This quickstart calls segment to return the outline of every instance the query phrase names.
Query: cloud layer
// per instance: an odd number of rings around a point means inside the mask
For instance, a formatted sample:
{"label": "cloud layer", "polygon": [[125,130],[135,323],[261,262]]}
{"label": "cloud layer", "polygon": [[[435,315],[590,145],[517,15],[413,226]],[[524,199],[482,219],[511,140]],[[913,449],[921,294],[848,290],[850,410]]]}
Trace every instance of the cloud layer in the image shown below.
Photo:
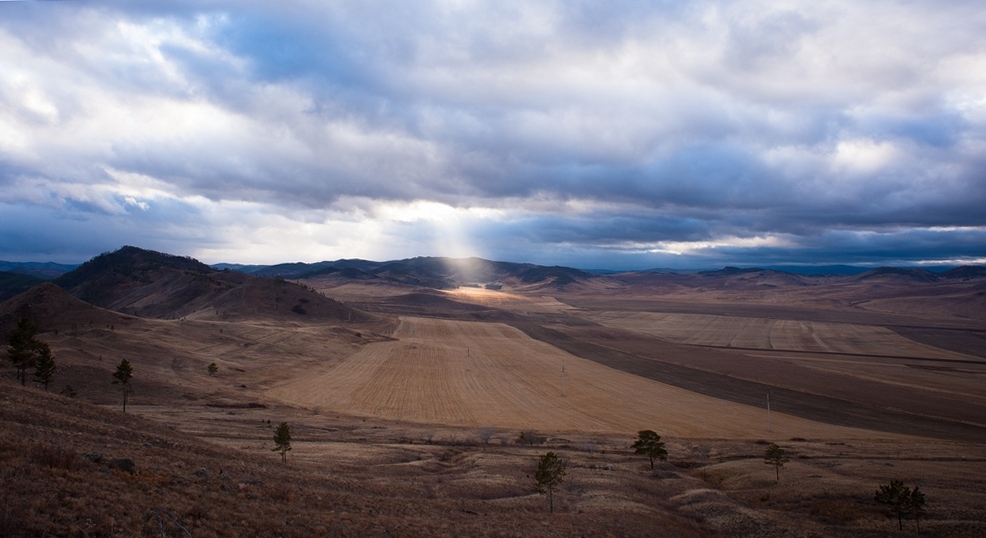
{"label": "cloud layer", "polygon": [[465,255],[600,268],[785,263],[913,263],[986,262],[986,15],[979,2],[676,2],[314,2],[216,2],[0,2],[0,258],[77,261],[127,243],[200,257],[206,261],[270,262],[358,257],[385,259],[419,255]]}

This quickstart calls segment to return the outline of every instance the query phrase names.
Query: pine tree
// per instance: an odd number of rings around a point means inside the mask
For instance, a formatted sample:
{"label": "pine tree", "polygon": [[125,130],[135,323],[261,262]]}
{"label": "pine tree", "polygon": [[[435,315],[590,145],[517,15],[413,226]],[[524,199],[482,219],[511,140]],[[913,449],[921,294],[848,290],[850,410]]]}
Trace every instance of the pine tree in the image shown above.
{"label": "pine tree", "polygon": [[22,317],[15,328],[8,337],[8,355],[17,370],[17,378],[21,381],[22,385],[26,385],[26,371],[35,366],[37,359],[37,347],[39,343],[34,337],[37,332],[37,327],[26,317]]}
{"label": "pine tree", "polygon": [[[889,485],[881,485],[874,495],[874,500],[878,503],[886,507],[885,512],[888,518],[897,517],[899,530],[902,530],[902,521],[903,515],[909,513],[912,502],[912,493],[910,489],[904,485],[902,481],[896,480],[892,480]],[[920,504],[923,510],[924,498],[922,493]]]}
{"label": "pine tree", "polygon": [[56,368],[55,362],[49,346],[43,342],[37,342],[36,349],[37,356],[35,364],[35,379],[43,384],[45,391],[48,391],[48,386],[53,378]]}
{"label": "pine tree", "polygon": [[668,453],[665,447],[665,443],[661,441],[661,437],[652,430],[643,430],[638,432],[638,440],[631,445],[636,454],[643,454],[648,456],[650,460],[651,469],[654,470],[654,463],[655,459],[659,459],[663,461],[667,459]]}
{"label": "pine tree", "polygon": [[113,375],[114,379],[113,384],[118,384],[122,385],[123,395],[123,411],[125,414],[128,396],[132,391],[130,383],[133,374],[133,370],[131,365],[127,359],[123,359],[116,369]]}
{"label": "pine tree", "polygon": [[280,452],[282,456],[282,463],[286,463],[286,452],[291,450],[291,438],[290,429],[288,423],[282,422],[276,429],[273,438],[276,446],[272,450],[276,452]]}
{"label": "pine tree", "polygon": [[554,453],[549,451],[539,459],[535,476],[536,482],[536,491],[541,494],[547,493],[549,498],[549,511],[553,514],[553,490],[562,483],[565,473],[565,464]]}
{"label": "pine tree", "polygon": [[786,463],[790,461],[786,454],[786,451],[779,446],[772,443],[767,448],[764,455],[764,463],[766,464],[775,466],[775,481],[779,481],[779,470]]}
{"label": "pine tree", "polygon": [[208,365],[207,370],[210,376],[214,376],[218,371],[218,367],[216,363],[214,362],[213,362]]}
{"label": "pine tree", "polygon": [[910,495],[909,502],[907,507],[910,513],[914,517],[916,525],[917,533],[920,534],[920,526],[919,519],[926,514],[925,507],[925,497],[924,493],[920,491],[918,486],[915,486]]}

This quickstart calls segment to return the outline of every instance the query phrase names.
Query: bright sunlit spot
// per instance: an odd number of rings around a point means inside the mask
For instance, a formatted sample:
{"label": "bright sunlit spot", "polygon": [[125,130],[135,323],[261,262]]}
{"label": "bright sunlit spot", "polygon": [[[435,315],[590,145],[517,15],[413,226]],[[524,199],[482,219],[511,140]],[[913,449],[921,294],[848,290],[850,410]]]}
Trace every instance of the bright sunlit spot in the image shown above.
{"label": "bright sunlit spot", "polygon": [[411,224],[423,228],[426,235],[421,240],[429,244],[429,251],[438,256],[461,258],[477,255],[478,250],[471,242],[465,232],[464,225],[469,217],[469,210],[455,208],[442,203],[427,201],[415,201],[407,204],[384,205],[376,211],[382,219],[400,224]]}

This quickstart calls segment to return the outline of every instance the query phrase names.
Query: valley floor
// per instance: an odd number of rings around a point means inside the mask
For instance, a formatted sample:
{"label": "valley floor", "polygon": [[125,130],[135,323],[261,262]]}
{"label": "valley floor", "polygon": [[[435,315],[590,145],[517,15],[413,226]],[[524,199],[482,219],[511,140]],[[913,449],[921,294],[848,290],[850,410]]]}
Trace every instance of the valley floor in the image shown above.
{"label": "valley floor", "polygon": [[[55,392],[72,383],[75,399],[0,380],[0,536],[72,536],[887,536],[899,532],[872,499],[877,487],[899,479],[926,492],[928,513],[920,522],[906,520],[902,533],[947,536],[986,536],[986,402],[980,390],[986,359],[976,345],[982,322],[948,317],[923,320],[919,314],[706,302],[675,306],[652,298],[468,288],[445,292],[349,285],[321,290],[369,313],[327,321],[263,316],[241,319],[218,309],[175,319],[149,319],[52,300],[43,336],[59,359]],[[568,465],[552,514],[533,487],[537,458],[551,450]],[[653,429],[666,441],[670,459],[655,466],[629,449],[637,431]],[[126,414],[119,412],[120,387],[110,384],[112,368],[124,357],[134,365],[134,390]],[[285,464],[273,450],[273,427],[289,422],[293,443]],[[774,442],[791,456],[777,480],[763,453]],[[131,458],[138,471],[131,475],[112,461]]]}

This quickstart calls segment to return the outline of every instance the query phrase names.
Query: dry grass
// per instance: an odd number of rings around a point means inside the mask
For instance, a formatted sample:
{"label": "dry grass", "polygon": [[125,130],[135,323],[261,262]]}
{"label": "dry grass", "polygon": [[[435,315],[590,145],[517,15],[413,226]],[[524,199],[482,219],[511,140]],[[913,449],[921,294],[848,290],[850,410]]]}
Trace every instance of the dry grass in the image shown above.
{"label": "dry grass", "polygon": [[[537,450],[511,447],[493,450],[470,446],[429,445],[412,449],[372,440],[356,442],[344,436],[342,443],[305,443],[305,424],[297,424],[298,443],[286,466],[270,451],[261,429],[247,432],[258,444],[257,449],[239,450],[205,442],[150,421],[4,383],[4,394],[0,411],[0,460],[3,466],[3,493],[0,497],[0,528],[5,536],[57,535],[62,536],[298,536],[329,535],[360,536],[394,535],[401,536],[534,536],[581,533],[647,536],[660,528],[681,536],[706,536],[702,528],[662,508],[625,510],[618,505],[583,506],[581,488],[573,480],[569,494],[561,494],[563,510],[549,518],[527,475],[532,472]],[[133,475],[110,469],[108,459],[132,457],[139,470]],[[645,506],[647,502],[632,492],[620,493],[610,483],[611,495]],[[100,452],[100,460],[78,457],[66,467],[64,455]],[[336,452],[349,453],[350,459],[333,457]]]}
{"label": "dry grass", "polygon": [[[894,477],[922,487],[929,497],[929,518],[921,524],[938,536],[976,535],[986,531],[986,481],[980,473],[986,454],[984,446],[924,440],[886,440],[776,439],[793,456],[777,484],[761,457],[766,442],[665,437],[672,459],[651,472],[646,458],[633,456],[628,449],[633,436],[541,431],[545,444],[532,447],[516,443],[519,431],[496,429],[489,446],[476,437],[476,430],[363,418],[284,407],[240,408],[136,406],[127,414],[4,382],[0,406],[0,457],[4,487],[0,500],[0,529],[8,536],[187,536],[253,536],[345,535],[350,536],[577,536],[582,535],[657,536],[879,536],[893,528],[870,501],[873,489]],[[534,494],[531,477],[538,454],[552,449],[567,461],[569,471],[551,518],[545,512],[544,499]],[[271,425],[283,420],[292,424],[294,447],[285,466],[271,449]],[[110,469],[108,460],[132,457],[139,470],[134,476]],[[100,452],[97,463],[81,454]]]}
{"label": "dry grass", "polygon": [[[929,513],[921,528],[936,536],[986,536],[986,444],[933,440],[845,428],[774,414],[772,431],[766,430],[763,410],[693,393],[585,361],[503,324],[404,317],[356,323],[289,323],[272,319],[173,321],[139,319],[79,306],[74,310],[53,307],[42,337],[52,345],[60,364],[55,390],[70,382],[80,393],[76,400],[0,382],[0,536],[608,536],[885,536],[895,528],[870,501],[877,485],[898,478],[927,492]],[[829,391],[878,406],[917,405],[943,417],[981,423],[980,365],[973,362],[951,369],[898,356],[948,360],[964,357],[894,336],[854,310],[852,325],[832,322],[850,309],[821,312],[822,321],[762,315],[756,305],[812,302],[807,290],[667,290],[667,296],[718,308],[717,296],[752,302],[747,315],[667,314],[603,314],[567,305],[545,291],[516,289],[505,292],[471,289],[447,293],[448,298],[499,309],[604,348],[817,393]],[[533,487],[534,462],[547,449],[568,461],[568,474],[551,517]],[[652,473],[646,460],[628,452],[634,431],[655,428],[666,439],[672,458]],[[122,357],[135,364],[135,392],[126,416],[117,412],[119,396],[109,374]],[[345,285],[337,297],[370,304],[409,292],[405,287]],[[778,483],[761,457],[767,442],[777,442],[793,454]],[[273,451],[271,423],[290,422],[295,446],[284,465]],[[600,313],[632,298],[612,294],[596,285],[582,289],[581,305],[605,304]],[[739,353],[669,343],[653,336],[662,330],[663,337],[700,345],[746,345],[763,350]],[[133,475],[110,468],[113,458],[133,458],[139,471]],[[545,444],[517,444],[521,430],[538,431]],[[842,299],[831,289],[826,297],[838,308]],[[211,361],[221,366],[215,377],[205,371]],[[920,309],[898,315],[921,321]],[[883,309],[901,301],[873,299]],[[915,396],[901,402],[890,389]],[[870,357],[842,357],[831,353],[859,353]],[[592,317],[616,328],[585,323]]]}

